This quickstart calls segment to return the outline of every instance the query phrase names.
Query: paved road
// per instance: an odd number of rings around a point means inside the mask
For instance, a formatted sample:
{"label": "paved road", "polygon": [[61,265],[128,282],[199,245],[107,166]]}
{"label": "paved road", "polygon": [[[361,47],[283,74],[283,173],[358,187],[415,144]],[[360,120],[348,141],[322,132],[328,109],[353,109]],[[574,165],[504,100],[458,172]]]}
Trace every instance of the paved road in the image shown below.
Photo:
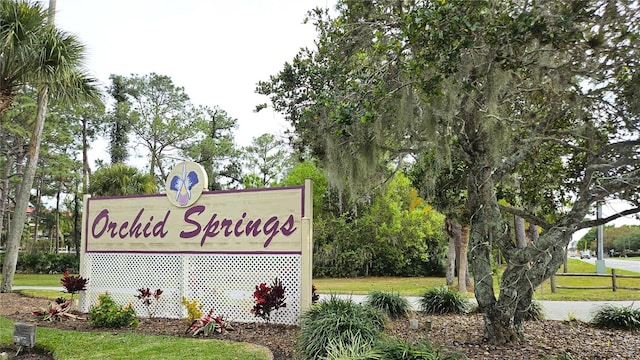
{"label": "paved road", "polygon": [[[640,273],[640,260],[627,260],[623,258],[604,258],[605,264],[606,267],[624,270],[636,272]],[[587,262],[595,265],[596,258],[593,257],[589,259],[583,259],[581,260]]]}

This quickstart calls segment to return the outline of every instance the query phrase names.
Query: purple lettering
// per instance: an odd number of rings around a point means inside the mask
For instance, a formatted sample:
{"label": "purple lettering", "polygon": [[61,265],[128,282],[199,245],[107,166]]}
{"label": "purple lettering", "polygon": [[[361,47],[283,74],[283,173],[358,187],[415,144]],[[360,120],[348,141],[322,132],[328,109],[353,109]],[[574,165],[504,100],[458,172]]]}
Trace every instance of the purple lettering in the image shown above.
{"label": "purple lettering", "polygon": [[237,237],[241,236],[243,233],[241,229],[240,229],[244,219],[246,217],[247,213],[245,212],[244,211],[240,219],[238,220],[234,228],[234,235]]}
{"label": "purple lettering", "polygon": [[158,222],[153,228],[153,236],[158,237],[158,236],[164,238],[167,234],[167,230],[164,229],[167,220],[170,213],[170,210],[168,210],[165,215],[164,219]]}
{"label": "purple lettering", "polygon": [[279,221],[277,217],[273,216],[266,221],[263,228],[264,232],[265,235],[269,235],[265,242],[263,246],[264,248],[268,247],[273,238],[279,233]]}
{"label": "purple lettering", "polygon": [[224,234],[227,238],[228,237],[233,233],[233,230],[231,230],[232,224],[233,226],[233,221],[225,218],[225,219],[222,220],[221,224],[221,228],[224,228]]}
{"label": "purple lettering", "polygon": [[118,233],[119,237],[123,240],[126,236],[127,238],[127,228],[129,224],[126,220],[125,222],[124,222],[120,225],[120,229]]}
{"label": "purple lettering", "polygon": [[298,229],[294,227],[294,217],[293,215],[289,215],[287,219],[280,229],[283,235],[288,236],[292,234]]}
{"label": "purple lettering", "polygon": [[194,212],[198,215],[202,214],[205,209],[205,207],[201,205],[197,205],[199,206],[194,206],[190,208],[185,212],[184,217],[184,221],[188,224],[195,226],[195,228],[191,231],[186,231],[184,230],[180,232],[180,238],[190,238],[195,236],[200,233],[201,229],[200,223],[196,221],[191,219],[190,217]]}
{"label": "purple lettering", "polygon": [[144,225],[143,234],[145,238],[146,238],[150,237],[152,233],[151,232],[149,228],[150,228],[152,222],[154,217],[152,215],[149,220],[145,226]]}
{"label": "purple lettering", "polygon": [[[101,237],[106,230],[107,229],[107,225],[109,222],[109,213],[108,209],[103,209],[96,217],[92,224],[92,236],[97,239]],[[99,225],[100,225],[100,222],[104,222],[99,230],[97,230]]]}
{"label": "purple lettering", "polygon": [[249,236],[250,234],[255,237],[256,237],[260,234],[261,230],[260,229],[261,219],[258,219],[254,221],[252,220],[248,221],[247,225],[245,229],[245,235]]}
{"label": "purple lettering", "polygon": [[207,237],[212,237],[217,236],[219,232],[218,227],[220,223],[217,219],[216,221],[217,214],[213,214],[209,222],[205,227],[204,235],[201,239],[201,244],[199,245],[203,246],[205,242]]}
{"label": "purple lettering", "polygon": [[137,238],[138,238],[142,235],[141,232],[141,228],[142,226],[139,222],[140,219],[144,211],[143,207],[137,214],[133,221],[131,225],[131,228],[129,232],[130,236]]}

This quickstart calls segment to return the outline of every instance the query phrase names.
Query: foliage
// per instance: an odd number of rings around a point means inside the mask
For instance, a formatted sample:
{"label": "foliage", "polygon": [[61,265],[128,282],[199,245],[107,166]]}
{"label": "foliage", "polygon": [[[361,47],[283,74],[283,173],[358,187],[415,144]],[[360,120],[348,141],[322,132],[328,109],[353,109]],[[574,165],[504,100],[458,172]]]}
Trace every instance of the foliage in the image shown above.
{"label": "foliage", "polygon": [[221,333],[226,331],[230,331],[234,330],[233,327],[226,323],[223,316],[221,315],[213,317],[213,309],[210,309],[207,315],[199,319],[194,320],[190,325],[185,332],[185,334],[191,333],[194,337],[201,333],[204,336],[208,336],[214,333]]}
{"label": "foliage", "polygon": [[398,172],[390,180],[388,185],[371,194],[372,198],[369,204],[365,205],[350,204],[346,206],[353,210],[324,215],[314,221],[314,274],[318,277],[393,276],[414,276],[439,275],[444,272],[443,262],[446,239],[444,232],[444,216],[424,203],[412,207],[414,192],[407,177]]}
{"label": "foliage", "polygon": [[89,279],[82,278],[80,275],[76,276],[70,276],[68,271],[65,271],[61,280],[61,283],[65,289],[68,293],[72,294],[72,296],[80,291],[86,290],[86,285]]}
{"label": "foliage", "polygon": [[467,359],[465,355],[461,353],[443,353],[440,351],[433,348],[430,343],[426,342],[410,343],[399,341],[382,341],[375,348],[382,354],[382,358],[386,360],[444,360]]}
{"label": "foliage", "polygon": [[464,313],[469,307],[469,302],[458,292],[444,286],[428,289],[420,299],[420,303],[422,311],[428,314]]}
{"label": "foliage", "polygon": [[544,309],[541,303],[537,301],[532,301],[526,311],[524,318],[525,321],[541,321],[545,319]]}
{"label": "foliage", "polygon": [[282,281],[276,277],[273,281],[272,286],[267,286],[265,282],[255,286],[255,290],[253,294],[254,300],[254,305],[251,311],[256,317],[259,317],[268,322],[270,321],[272,311],[277,310],[286,306],[285,288],[282,284]]}
{"label": "foliage", "polygon": [[329,299],[321,301],[314,305],[307,311],[301,315],[300,330],[297,346],[303,359],[321,359],[327,355],[327,349],[332,340],[346,345],[357,336],[359,340],[365,343],[371,343],[377,340],[386,322],[386,316],[379,310],[372,307],[357,304],[350,300],[342,299],[332,295]]}
{"label": "foliage", "polygon": [[321,358],[324,360],[371,360],[382,359],[382,356],[378,350],[374,349],[375,339],[364,339],[360,334],[348,334],[346,336],[334,339],[330,339],[326,351],[327,355]]}
{"label": "foliage", "polygon": [[196,320],[200,319],[203,315],[202,311],[203,305],[199,303],[197,299],[192,299],[194,300],[190,301],[185,297],[181,297],[181,303],[186,309],[188,314],[186,320],[190,325]]}
{"label": "foliage", "polygon": [[256,188],[267,187],[275,185],[282,180],[281,177],[291,166],[291,159],[283,143],[272,134],[266,133],[258,137],[253,138],[250,145],[243,148],[244,160],[244,167],[249,175],[245,175],[243,183],[245,188]]}
{"label": "foliage", "polygon": [[608,304],[596,310],[591,321],[591,324],[597,327],[604,328],[608,328],[628,330],[640,330],[640,309],[636,309],[631,306],[622,306],[620,307]]}
{"label": "foliage", "polygon": [[145,194],[152,194],[157,192],[157,189],[154,178],[148,174],[142,174],[138,169],[120,163],[116,163],[106,167],[101,167],[92,174],[88,191],[93,196],[115,196]]}
{"label": "foliage", "polygon": [[94,327],[109,328],[123,328],[121,327],[137,328],[139,324],[135,311],[130,304],[123,306],[116,304],[112,297],[106,292],[104,294],[100,294],[98,298],[98,303],[90,308],[88,320],[89,324]]}
{"label": "foliage", "polygon": [[[334,12],[317,8],[308,16],[319,34],[313,48],[302,49],[280,72],[258,86],[258,92],[270,96],[274,109],[285,114],[302,144],[320,158],[336,184],[342,184],[358,197],[380,183],[391,167],[400,167],[430,151],[435,154],[434,170],[462,167],[462,188],[454,196],[464,194],[470,227],[469,258],[476,280],[474,293],[487,320],[484,332],[492,343],[511,343],[519,337],[520,318],[515,317],[516,309],[529,301],[531,292],[560,267],[572,232],[614,219],[586,220],[596,202],[615,198],[626,200],[633,208],[615,216],[636,214],[640,184],[637,155],[639,145],[637,128],[640,105],[638,85],[639,18],[635,2],[578,1],[502,2],[452,0],[437,2],[402,2],[381,0],[373,2],[339,1]],[[538,240],[523,248],[516,247],[501,212],[521,217],[543,229]],[[493,286],[491,265],[492,247],[496,246],[509,265],[497,286]],[[515,320],[501,322],[498,316]],[[511,205],[498,202],[505,198]]]}
{"label": "foliage", "polygon": [[138,293],[136,297],[141,300],[143,305],[147,308],[148,317],[151,318],[154,313],[151,309],[152,304],[155,299],[155,306],[157,309],[157,305],[160,299],[160,297],[163,292],[161,289],[156,289],[152,294],[148,286],[146,289],[145,287],[137,289]]}
{"label": "foliage", "polygon": [[407,298],[395,293],[391,293],[380,291],[375,291],[370,293],[369,293],[365,301],[365,304],[378,309],[391,318],[406,318],[411,312],[411,306]]}
{"label": "foliage", "polygon": [[33,311],[32,314],[37,317],[41,320],[50,321],[61,321],[67,319],[76,319],[78,316],[70,312],[72,308],[72,300],[61,299],[54,302],[50,302],[47,309],[42,309],[37,311]]}
{"label": "foliage", "polygon": [[34,254],[29,254],[21,253],[19,256],[16,268],[21,272],[38,274],[63,273],[66,271],[77,272],[79,271],[79,258],[73,254],[50,254],[42,252],[38,252]]}

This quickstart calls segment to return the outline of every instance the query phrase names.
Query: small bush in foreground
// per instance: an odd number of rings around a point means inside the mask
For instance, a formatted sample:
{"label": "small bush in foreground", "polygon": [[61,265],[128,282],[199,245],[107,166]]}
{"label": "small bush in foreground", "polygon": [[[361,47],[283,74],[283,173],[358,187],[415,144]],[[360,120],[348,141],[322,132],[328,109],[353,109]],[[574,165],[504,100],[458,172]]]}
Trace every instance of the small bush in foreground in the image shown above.
{"label": "small bush in foreground", "polygon": [[115,328],[120,328],[124,327],[137,328],[139,323],[135,311],[130,304],[124,307],[116,304],[112,298],[108,293],[99,295],[98,299],[98,303],[90,309],[89,314],[88,322],[92,327]]}
{"label": "small bush in foreground", "polygon": [[469,302],[459,292],[451,290],[447,287],[437,287],[427,290],[420,300],[420,304],[423,312],[430,314],[464,313],[469,307]]}
{"label": "small bush in foreground", "polygon": [[326,360],[377,360],[382,359],[381,353],[373,348],[375,344],[373,339],[363,339],[362,336],[351,334],[346,334],[342,339],[330,339],[327,349],[327,355],[321,359]]}
{"label": "small bush in foreground", "polygon": [[611,328],[627,330],[640,330],[640,309],[635,309],[631,306],[618,307],[611,305],[605,305],[596,310],[591,323],[593,325],[602,328]]}
{"label": "small bush in foreground", "polygon": [[389,342],[379,343],[376,348],[377,351],[382,354],[381,359],[390,360],[447,360],[468,359],[463,353],[441,353],[440,351],[433,349],[431,345],[427,342],[422,342],[413,344],[400,341],[391,341]]}
{"label": "small bush in foreground", "polygon": [[75,319],[78,317],[70,312],[72,300],[68,300],[60,299],[61,301],[50,302],[47,308],[32,312],[33,315],[37,317],[41,320],[49,321],[69,319]]}
{"label": "small bush in foreground", "polygon": [[235,330],[228,324],[227,324],[222,315],[213,318],[213,309],[210,309],[207,315],[203,317],[192,322],[190,326],[186,330],[185,334],[191,333],[194,336],[201,334],[205,336],[208,336],[214,333],[220,333],[224,332],[228,330],[230,331]]}
{"label": "small bush in foreground", "polygon": [[280,308],[286,307],[285,287],[283,286],[282,281],[276,277],[271,286],[267,286],[265,282],[255,286],[255,290],[253,294],[254,300],[254,305],[251,311],[256,317],[259,317],[269,322],[271,317],[271,312]]}
{"label": "small bush in foreground", "polygon": [[187,316],[186,320],[188,324],[192,324],[196,320],[200,319],[203,315],[202,311],[203,305],[199,303],[197,299],[190,301],[185,297],[182,297],[181,300],[182,305],[186,308],[187,312]]}
{"label": "small bush in foreground", "polygon": [[366,299],[365,304],[380,310],[391,318],[403,318],[408,316],[411,311],[411,306],[406,298],[399,295],[400,294],[389,293],[378,291],[374,291],[369,294]]}
{"label": "small bush in foreground", "polygon": [[532,301],[526,311],[525,310],[524,319],[526,321],[541,321],[545,319],[544,309],[543,308],[540,302],[534,301]]}
{"label": "small bush in foreground", "polygon": [[376,341],[381,333],[386,321],[386,316],[379,310],[375,308],[358,304],[349,299],[341,299],[332,295],[329,299],[323,300],[312,306],[309,310],[302,314],[301,319],[300,333],[297,344],[301,358],[309,360],[320,359],[326,356],[329,345],[333,341],[338,346],[346,347],[357,337],[361,343],[372,343]]}

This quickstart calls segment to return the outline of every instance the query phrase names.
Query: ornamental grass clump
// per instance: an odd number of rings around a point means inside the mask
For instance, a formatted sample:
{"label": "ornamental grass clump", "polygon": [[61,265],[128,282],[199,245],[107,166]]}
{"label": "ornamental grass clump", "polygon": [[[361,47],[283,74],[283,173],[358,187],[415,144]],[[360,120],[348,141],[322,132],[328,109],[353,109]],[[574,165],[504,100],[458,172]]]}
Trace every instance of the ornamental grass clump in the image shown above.
{"label": "ornamental grass clump", "polygon": [[395,319],[408,317],[412,310],[408,300],[396,293],[389,293],[378,291],[370,292],[365,300],[365,304],[380,310],[391,318]]}
{"label": "ornamental grass clump", "polygon": [[469,307],[469,302],[458,292],[443,286],[444,287],[436,287],[427,290],[420,300],[420,303],[422,311],[428,314],[436,314],[459,313],[466,312]]}
{"label": "ornamental grass clump", "polygon": [[411,343],[403,341],[387,340],[378,343],[376,349],[381,355],[380,359],[391,360],[462,360],[468,358],[463,353],[457,352],[450,352],[450,353],[434,349],[430,343],[426,341],[415,343]]}
{"label": "ornamental grass clump", "polygon": [[597,327],[601,328],[618,329],[635,331],[640,330],[640,309],[634,309],[631,305],[627,306],[619,307],[611,305],[604,305],[595,311],[591,324]]}
{"label": "ornamental grass clump", "polygon": [[544,309],[543,308],[540,302],[536,301],[532,301],[529,307],[525,310],[524,319],[526,321],[541,321],[545,319]]}
{"label": "ornamental grass clump", "polygon": [[332,342],[334,347],[339,346],[343,347],[348,345],[357,338],[360,344],[373,344],[381,334],[386,322],[387,318],[379,309],[368,306],[357,304],[349,299],[342,299],[333,295],[328,299],[322,300],[315,304],[307,311],[301,315],[300,328],[300,333],[297,344],[299,353],[303,359],[322,359],[327,356],[327,350]]}
{"label": "ornamental grass clump", "polygon": [[104,294],[100,294],[98,298],[98,303],[90,309],[89,314],[88,322],[92,327],[111,328],[122,328],[124,327],[137,328],[139,324],[136,313],[130,303],[124,307],[115,303],[111,296],[105,292]]}

